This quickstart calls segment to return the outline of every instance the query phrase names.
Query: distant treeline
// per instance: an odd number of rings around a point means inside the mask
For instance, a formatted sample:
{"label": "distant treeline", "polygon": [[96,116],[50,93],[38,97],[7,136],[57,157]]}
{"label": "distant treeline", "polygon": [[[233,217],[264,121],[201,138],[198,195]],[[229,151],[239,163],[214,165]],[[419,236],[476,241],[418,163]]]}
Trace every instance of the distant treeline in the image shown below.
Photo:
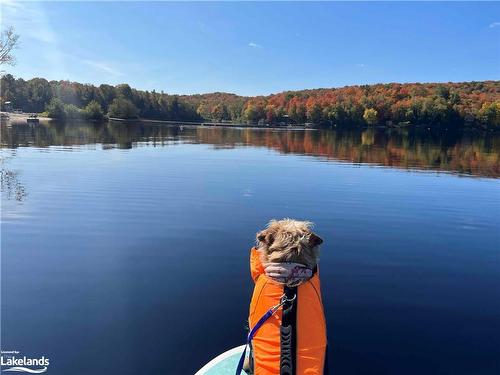
{"label": "distant treeline", "polygon": [[312,123],[316,125],[333,126],[390,125],[394,126],[417,125],[456,127],[473,126],[500,128],[500,81],[491,81],[456,83],[437,83],[385,84],[350,86],[341,88],[292,91],[267,96],[247,97],[224,93],[215,93],[199,95],[171,95],[161,92],[136,90],[125,84],[114,86],[103,84],[99,86],[65,81],[48,81],[39,77],[29,80],[17,79],[8,74],[1,77],[1,90],[2,110],[6,101],[10,101],[15,108],[19,108],[26,112],[44,112],[51,118],[75,118],[102,119],[106,117],[155,119],[179,121],[221,121],[266,124]]}

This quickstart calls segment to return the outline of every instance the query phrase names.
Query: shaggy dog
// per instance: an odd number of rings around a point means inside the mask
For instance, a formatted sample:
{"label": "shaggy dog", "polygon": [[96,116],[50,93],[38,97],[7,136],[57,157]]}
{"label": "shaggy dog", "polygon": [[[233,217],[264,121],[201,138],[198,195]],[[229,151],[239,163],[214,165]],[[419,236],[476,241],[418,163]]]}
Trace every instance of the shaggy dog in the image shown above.
{"label": "shaggy dog", "polygon": [[[252,353],[245,367],[246,371],[258,375],[262,374],[289,373],[298,375],[303,373],[318,374],[325,374],[326,344],[326,325],[321,297],[318,266],[319,256],[319,247],[323,241],[319,236],[312,232],[312,222],[288,219],[270,221],[267,228],[256,234],[256,246],[250,252],[250,267],[255,286],[250,309],[249,322],[250,328],[255,327],[258,321],[271,306],[280,306],[276,313],[260,327],[253,338]],[[280,303],[286,295],[285,302]]]}
{"label": "shaggy dog", "polygon": [[275,263],[296,263],[304,265],[313,270],[317,265],[319,258],[319,245],[324,241],[312,231],[313,223],[306,221],[299,221],[291,219],[284,219],[282,220],[271,220],[266,228],[258,233],[256,237],[257,243],[257,248],[261,254],[261,258],[262,264]]}

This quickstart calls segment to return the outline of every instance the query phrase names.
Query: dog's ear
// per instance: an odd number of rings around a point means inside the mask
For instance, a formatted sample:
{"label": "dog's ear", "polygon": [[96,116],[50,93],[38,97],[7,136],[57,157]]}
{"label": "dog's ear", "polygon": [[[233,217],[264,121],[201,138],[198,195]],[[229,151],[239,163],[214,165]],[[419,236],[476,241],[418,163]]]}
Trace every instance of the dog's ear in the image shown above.
{"label": "dog's ear", "polygon": [[274,241],[274,231],[268,230],[270,229],[266,229],[259,232],[256,237],[259,242],[263,243],[269,247],[270,246],[271,246]]}
{"label": "dog's ear", "polygon": [[311,233],[311,234],[309,238],[309,244],[311,247],[315,247],[321,245],[323,242],[323,240],[318,236],[314,233]]}

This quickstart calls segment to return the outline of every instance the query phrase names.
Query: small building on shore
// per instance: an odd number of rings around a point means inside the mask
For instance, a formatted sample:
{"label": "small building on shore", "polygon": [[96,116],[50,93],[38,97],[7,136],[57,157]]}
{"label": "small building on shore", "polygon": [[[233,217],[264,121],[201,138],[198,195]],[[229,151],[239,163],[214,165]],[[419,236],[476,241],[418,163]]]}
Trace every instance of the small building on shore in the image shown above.
{"label": "small building on shore", "polygon": [[12,103],[9,101],[7,101],[3,103],[3,107],[4,111],[9,112],[13,111],[12,110]]}

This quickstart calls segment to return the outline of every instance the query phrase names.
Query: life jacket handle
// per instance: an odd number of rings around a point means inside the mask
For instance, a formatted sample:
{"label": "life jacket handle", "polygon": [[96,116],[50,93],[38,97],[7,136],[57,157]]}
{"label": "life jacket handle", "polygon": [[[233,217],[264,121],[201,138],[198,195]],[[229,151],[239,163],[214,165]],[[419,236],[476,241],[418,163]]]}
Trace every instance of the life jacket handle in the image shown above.
{"label": "life jacket handle", "polygon": [[259,328],[284,304],[288,302],[291,302],[295,300],[297,296],[295,293],[292,298],[288,299],[285,293],[280,298],[280,302],[276,305],[271,307],[258,321],[249,333],[247,337],[247,341],[244,349],[239,361],[236,371],[236,375],[240,375],[243,368],[244,361],[246,354],[247,347],[250,345],[253,338]]}

